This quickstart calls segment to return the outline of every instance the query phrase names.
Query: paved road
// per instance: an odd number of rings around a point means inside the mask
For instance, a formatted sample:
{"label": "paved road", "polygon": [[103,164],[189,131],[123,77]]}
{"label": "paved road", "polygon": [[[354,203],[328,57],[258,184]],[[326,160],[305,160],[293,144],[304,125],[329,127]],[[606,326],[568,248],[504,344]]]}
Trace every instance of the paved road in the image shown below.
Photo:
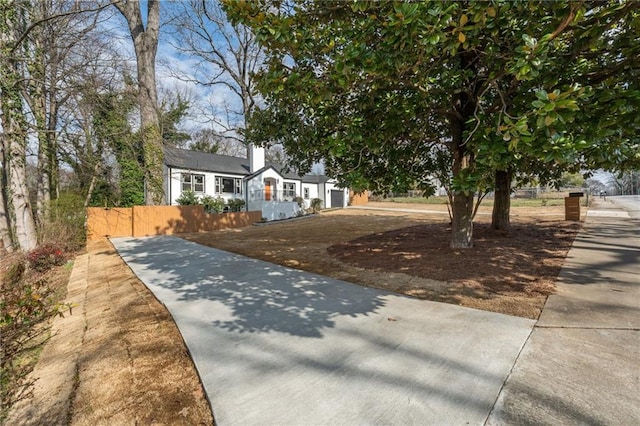
{"label": "paved road", "polygon": [[640,195],[634,195],[632,196],[612,196],[607,198],[607,202],[608,201],[618,208],[623,210],[627,212],[631,218],[640,218]]}
{"label": "paved road", "polygon": [[114,239],[113,243],[127,263],[172,314],[193,357],[219,425],[329,425],[391,424],[404,425],[483,424],[491,411],[501,388],[533,327],[535,321],[444,304],[413,299],[351,284],[198,245],[175,237],[164,236],[144,239]]}

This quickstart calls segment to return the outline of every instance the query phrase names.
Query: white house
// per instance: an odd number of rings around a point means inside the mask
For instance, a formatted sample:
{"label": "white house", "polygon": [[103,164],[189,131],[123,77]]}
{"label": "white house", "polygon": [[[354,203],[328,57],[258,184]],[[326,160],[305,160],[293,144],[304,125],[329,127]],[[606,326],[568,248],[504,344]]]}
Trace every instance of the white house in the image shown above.
{"label": "white house", "polygon": [[176,201],[184,191],[190,190],[201,196],[208,195],[224,198],[226,202],[236,197],[245,200],[248,211],[261,210],[262,216],[268,220],[274,220],[292,217],[298,215],[301,208],[298,203],[298,198],[303,201],[304,207],[309,208],[312,199],[320,198],[323,208],[346,207],[348,200],[348,189],[337,187],[337,182],[322,175],[301,175],[291,172],[285,172],[282,166],[265,162],[264,148],[249,146],[249,159],[180,149],[165,146],[164,176],[167,204],[176,206]]}

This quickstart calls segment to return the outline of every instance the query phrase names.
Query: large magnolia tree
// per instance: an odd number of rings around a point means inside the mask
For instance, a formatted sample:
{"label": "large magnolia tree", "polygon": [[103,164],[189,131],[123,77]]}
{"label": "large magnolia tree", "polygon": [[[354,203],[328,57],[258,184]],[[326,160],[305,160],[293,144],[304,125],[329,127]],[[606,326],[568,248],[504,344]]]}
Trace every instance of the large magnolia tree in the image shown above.
{"label": "large magnolia tree", "polygon": [[489,2],[481,1],[431,2],[325,2],[303,1],[224,2],[231,19],[251,27],[267,52],[268,69],[260,75],[259,87],[268,107],[253,114],[248,138],[258,143],[282,142],[288,154],[300,169],[309,169],[314,162],[323,160],[328,173],[356,189],[387,190],[419,185],[428,186],[435,173],[449,178],[452,191],[452,248],[472,247],[474,196],[479,187],[495,186],[499,197],[496,227],[508,227],[508,204],[511,181],[517,175],[554,177],[564,170],[638,160],[638,11],[634,1],[603,2]]}

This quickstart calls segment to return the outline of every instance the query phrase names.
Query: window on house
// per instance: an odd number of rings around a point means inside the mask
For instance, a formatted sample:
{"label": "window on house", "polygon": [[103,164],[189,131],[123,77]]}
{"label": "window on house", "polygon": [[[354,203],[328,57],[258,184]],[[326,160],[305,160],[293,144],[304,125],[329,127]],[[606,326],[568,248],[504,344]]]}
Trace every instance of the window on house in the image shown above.
{"label": "window on house", "polygon": [[284,192],[284,196],[289,197],[296,197],[296,185],[295,183],[285,182],[283,185]]}
{"label": "window on house", "polygon": [[218,194],[222,193],[237,194],[242,194],[242,179],[236,178],[220,177],[216,177],[216,193]]}
{"label": "window on house", "polygon": [[182,191],[192,191],[198,193],[205,193],[205,176],[201,174],[181,173],[181,187]]}
{"label": "window on house", "polygon": [[309,189],[310,188],[306,187],[304,189],[304,199],[309,199]]}

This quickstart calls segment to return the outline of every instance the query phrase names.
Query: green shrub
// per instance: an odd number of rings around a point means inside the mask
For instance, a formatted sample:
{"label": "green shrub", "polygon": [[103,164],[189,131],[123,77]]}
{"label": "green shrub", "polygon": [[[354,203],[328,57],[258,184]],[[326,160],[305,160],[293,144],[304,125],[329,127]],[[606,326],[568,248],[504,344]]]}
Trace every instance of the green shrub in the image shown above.
{"label": "green shrub", "polygon": [[227,204],[229,207],[230,211],[234,212],[238,212],[242,211],[245,205],[245,200],[241,199],[230,199]]}
{"label": "green shrub", "polygon": [[303,198],[298,196],[299,197],[295,197],[295,201],[297,202],[298,207],[303,208],[304,206],[304,200]]}
{"label": "green shrub", "polygon": [[204,208],[207,213],[222,213],[224,209],[225,205],[225,200],[221,197],[214,197],[207,195],[202,198],[201,202]]}
{"label": "green shrub", "polygon": [[86,210],[84,207],[84,197],[78,194],[68,193],[61,193],[58,199],[52,200],[49,205],[48,218],[44,221],[40,221],[41,225],[39,229],[39,241],[43,244],[55,244],[60,248],[67,252],[74,252],[84,247],[86,240]]}
{"label": "green shrub", "polygon": [[319,198],[313,198],[310,203],[310,207],[314,214],[321,210],[322,206],[322,200]]}
{"label": "green shrub", "polygon": [[25,267],[32,261],[28,256],[20,255],[9,259],[3,259],[3,268],[0,286],[0,424],[2,424],[10,408],[17,402],[30,396],[35,379],[29,376],[37,361],[37,355],[49,336],[48,320],[61,312],[61,306],[58,302],[62,296],[49,284],[48,275],[30,270]]}
{"label": "green shrub", "polygon": [[201,204],[200,200],[199,200],[197,195],[193,191],[187,190],[188,191],[183,191],[180,196],[176,200],[176,202],[180,205],[197,205]]}

